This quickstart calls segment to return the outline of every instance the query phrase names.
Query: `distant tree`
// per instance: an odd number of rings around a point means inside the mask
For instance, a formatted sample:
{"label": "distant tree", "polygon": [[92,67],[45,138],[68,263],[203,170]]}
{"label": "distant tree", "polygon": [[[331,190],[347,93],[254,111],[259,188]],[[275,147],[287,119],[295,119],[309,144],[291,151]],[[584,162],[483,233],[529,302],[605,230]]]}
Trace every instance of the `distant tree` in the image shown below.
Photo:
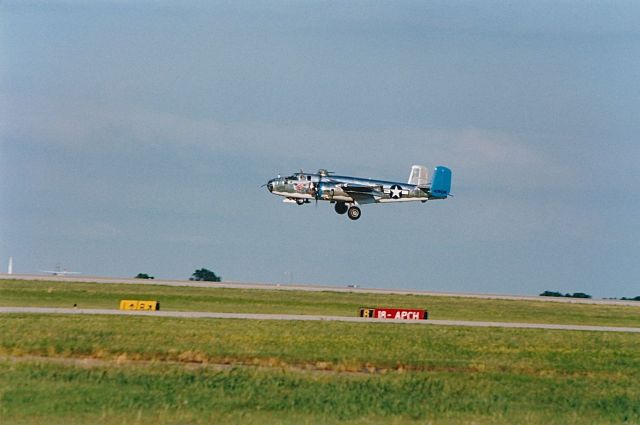
{"label": "distant tree", "polygon": [[144,273],[140,273],[134,277],[137,279],[154,279],[154,277]]}
{"label": "distant tree", "polygon": [[222,277],[217,276],[214,272],[204,268],[197,270],[193,273],[191,278],[188,280],[195,281],[205,281],[220,282]]}
{"label": "distant tree", "polygon": [[592,296],[584,293],[579,292],[571,294],[570,293],[564,294],[554,291],[544,291],[544,292],[539,295],[541,296],[558,297],[562,297],[583,298],[592,298]]}
{"label": "distant tree", "polygon": [[539,296],[558,297],[563,297],[564,295],[562,293],[553,291],[549,291],[547,290],[540,294]]}
{"label": "distant tree", "polygon": [[588,294],[579,292],[575,293],[574,293],[571,295],[567,294],[568,297],[577,298],[588,298],[588,299],[592,298],[592,296]]}
{"label": "distant tree", "polygon": [[640,296],[635,296],[637,297],[631,298],[622,297],[621,300],[638,301],[640,301]]}

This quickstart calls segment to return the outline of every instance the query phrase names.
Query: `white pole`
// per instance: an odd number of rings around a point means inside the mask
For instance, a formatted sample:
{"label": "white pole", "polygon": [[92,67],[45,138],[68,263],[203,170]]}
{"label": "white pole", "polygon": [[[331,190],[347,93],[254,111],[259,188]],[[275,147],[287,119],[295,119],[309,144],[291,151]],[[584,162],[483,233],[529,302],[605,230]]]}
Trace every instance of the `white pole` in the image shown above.
{"label": "white pole", "polygon": [[13,259],[11,256],[9,259],[8,270],[8,274],[12,274],[13,272]]}

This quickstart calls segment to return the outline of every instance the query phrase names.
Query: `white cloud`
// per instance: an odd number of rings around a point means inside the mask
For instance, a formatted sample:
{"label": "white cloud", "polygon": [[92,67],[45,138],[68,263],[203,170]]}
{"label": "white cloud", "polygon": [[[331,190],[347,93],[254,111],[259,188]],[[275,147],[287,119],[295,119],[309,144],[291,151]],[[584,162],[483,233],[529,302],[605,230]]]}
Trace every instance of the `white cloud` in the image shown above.
{"label": "white cloud", "polygon": [[224,153],[231,152],[258,158],[277,158],[293,167],[350,167],[339,172],[369,172],[391,178],[407,172],[411,163],[425,163],[429,166],[447,165],[454,169],[454,177],[463,187],[493,189],[524,189],[543,188],[550,185],[565,187],[575,181],[575,171],[541,149],[533,142],[505,132],[475,128],[451,129],[390,128],[383,130],[361,131],[344,131],[256,122],[246,123],[222,123],[213,118],[198,118],[137,108],[75,103],[62,100],[54,102],[36,98],[14,98],[9,100],[3,132],[8,139],[47,144],[55,144],[68,149],[90,150],[96,144],[126,151],[131,145],[170,149],[193,149]]}

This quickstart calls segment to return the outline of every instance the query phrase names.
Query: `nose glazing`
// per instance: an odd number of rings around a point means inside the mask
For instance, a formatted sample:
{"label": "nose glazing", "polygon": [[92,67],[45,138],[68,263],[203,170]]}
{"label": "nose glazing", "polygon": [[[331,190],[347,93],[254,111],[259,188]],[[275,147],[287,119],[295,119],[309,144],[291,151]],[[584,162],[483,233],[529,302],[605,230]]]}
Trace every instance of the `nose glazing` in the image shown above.
{"label": "nose glazing", "polygon": [[273,190],[273,180],[270,180],[267,184],[267,190],[268,188],[269,192],[272,192]]}

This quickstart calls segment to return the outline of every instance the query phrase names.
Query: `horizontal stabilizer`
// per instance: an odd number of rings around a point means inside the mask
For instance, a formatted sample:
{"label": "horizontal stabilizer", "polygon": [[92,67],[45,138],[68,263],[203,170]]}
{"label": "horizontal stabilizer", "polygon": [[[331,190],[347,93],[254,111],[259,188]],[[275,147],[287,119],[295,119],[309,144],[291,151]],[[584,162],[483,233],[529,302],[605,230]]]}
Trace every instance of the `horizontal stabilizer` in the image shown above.
{"label": "horizontal stabilizer", "polygon": [[451,189],[451,179],[452,173],[450,169],[446,167],[442,166],[437,166],[434,171],[432,184],[430,190],[430,198],[440,199],[444,199],[448,197]]}

